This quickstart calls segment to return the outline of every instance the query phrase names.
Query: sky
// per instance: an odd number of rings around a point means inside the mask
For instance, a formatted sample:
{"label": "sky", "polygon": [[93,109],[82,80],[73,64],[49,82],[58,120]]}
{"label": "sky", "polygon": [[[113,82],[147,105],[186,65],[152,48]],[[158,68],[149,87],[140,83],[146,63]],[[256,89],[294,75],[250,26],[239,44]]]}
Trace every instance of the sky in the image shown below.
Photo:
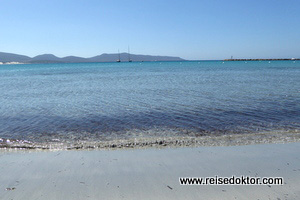
{"label": "sky", "polygon": [[185,59],[196,60],[202,60],[234,58],[300,58],[300,0],[294,0],[150,0],[25,0],[0,0],[0,52],[16,53],[33,57],[40,54],[51,53],[61,57],[72,55],[84,57],[90,57],[106,53],[127,52],[130,45],[130,53],[135,54],[178,56]]}

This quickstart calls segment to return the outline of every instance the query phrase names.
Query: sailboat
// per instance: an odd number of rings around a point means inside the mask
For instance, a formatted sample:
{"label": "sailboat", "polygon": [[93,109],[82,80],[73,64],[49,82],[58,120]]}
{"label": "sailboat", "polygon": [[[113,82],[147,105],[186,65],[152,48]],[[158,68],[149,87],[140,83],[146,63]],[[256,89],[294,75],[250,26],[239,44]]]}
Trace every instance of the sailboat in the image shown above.
{"label": "sailboat", "polygon": [[118,60],[115,62],[121,62],[120,57],[120,53],[118,49]]}
{"label": "sailboat", "polygon": [[132,60],[130,58],[130,54],[129,45],[128,48],[128,62],[132,62]]}

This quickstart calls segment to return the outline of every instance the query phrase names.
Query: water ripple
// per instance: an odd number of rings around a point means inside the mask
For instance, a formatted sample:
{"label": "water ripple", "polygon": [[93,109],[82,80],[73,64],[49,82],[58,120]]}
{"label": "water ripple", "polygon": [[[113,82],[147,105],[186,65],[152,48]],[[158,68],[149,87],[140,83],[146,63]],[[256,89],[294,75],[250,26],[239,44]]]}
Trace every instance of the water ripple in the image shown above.
{"label": "water ripple", "polygon": [[289,62],[274,62],[270,65],[262,62],[236,63],[221,65],[217,62],[185,62],[181,64],[174,62],[166,62],[159,65],[155,63],[143,63],[143,67],[136,63],[128,64],[124,63],[118,64],[97,63],[91,64],[57,64],[17,66],[0,70],[0,103],[0,137],[30,141],[40,141],[60,138],[71,139],[79,139],[104,140],[142,136],[150,137],[157,136],[192,136],[257,133],[262,131],[283,130],[296,130],[300,128],[300,64],[294,63],[292,67]]}

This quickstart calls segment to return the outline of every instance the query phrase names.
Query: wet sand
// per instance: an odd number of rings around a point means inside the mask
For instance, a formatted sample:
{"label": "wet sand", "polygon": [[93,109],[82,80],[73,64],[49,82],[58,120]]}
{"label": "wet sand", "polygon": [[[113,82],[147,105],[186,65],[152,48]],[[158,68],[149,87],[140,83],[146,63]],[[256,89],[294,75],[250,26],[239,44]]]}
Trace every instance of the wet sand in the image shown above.
{"label": "wet sand", "polygon": [[[242,146],[184,148],[168,148],[160,149],[156,148],[144,149],[76,151],[42,151],[0,150],[0,199],[12,199],[16,200],[33,199],[57,200],[74,199],[131,199],[226,199],[300,199],[300,142],[282,144],[262,144]],[[285,184],[280,186],[270,185],[248,186],[180,186],[178,177],[207,177],[216,175],[221,176],[236,176],[283,177]]]}
{"label": "wet sand", "polygon": [[148,137],[139,137],[118,139],[102,140],[99,138],[90,138],[87,140],[81,138],[77,140],[61,140],[55,139],[54,141],[49,138],[48,139],[44,138],[44,142],[33,142],[0,138],[0,149],[13,149],[58,150],[77,150],[106,149],[128,149],[159,148],[172,147],[170,148],[183,147],[215,146],[230,146],[249,145],[260,144],[277,143],[300,142],[300,130],[276,130],[278,131],[273,131],[257,133],[229,134],[217,134],[197,135],[196,133],[192,136],[188,136]]}

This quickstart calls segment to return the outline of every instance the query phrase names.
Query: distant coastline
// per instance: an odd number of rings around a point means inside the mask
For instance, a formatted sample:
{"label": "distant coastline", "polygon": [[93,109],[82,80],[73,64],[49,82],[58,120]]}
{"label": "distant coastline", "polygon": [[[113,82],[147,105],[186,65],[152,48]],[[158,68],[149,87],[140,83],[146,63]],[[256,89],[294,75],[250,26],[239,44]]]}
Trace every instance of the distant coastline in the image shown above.
{"label": "distant coastline", "polygon": [[224,61],[289,61],[300,60],[300,58],[285,58],[281,59],[224,59]]}
{"label": "distant coastline", "polygon": [[109,54],[105,53],[97,56],[86,58],[74,56],[58,57],[52,54],[46,54],[40,55],[33,57],[22,55],[10,53],[0,52],[0,64],[29,64],[52,63],[81,63],[104,62],[116,62],[119,58],[121,62],[129,62],[129,60],[134,62],[153,61],[183,61],[185,60],[179,57],[169,56],[160,56],[146,55],[142,55],[123,53],[118,54],[118,53]]}
{"label": "distant coastline", "polygon": [[5,65],[18,64],[23,64],[25,63],[15,62],[0,62],[0,65]]}

